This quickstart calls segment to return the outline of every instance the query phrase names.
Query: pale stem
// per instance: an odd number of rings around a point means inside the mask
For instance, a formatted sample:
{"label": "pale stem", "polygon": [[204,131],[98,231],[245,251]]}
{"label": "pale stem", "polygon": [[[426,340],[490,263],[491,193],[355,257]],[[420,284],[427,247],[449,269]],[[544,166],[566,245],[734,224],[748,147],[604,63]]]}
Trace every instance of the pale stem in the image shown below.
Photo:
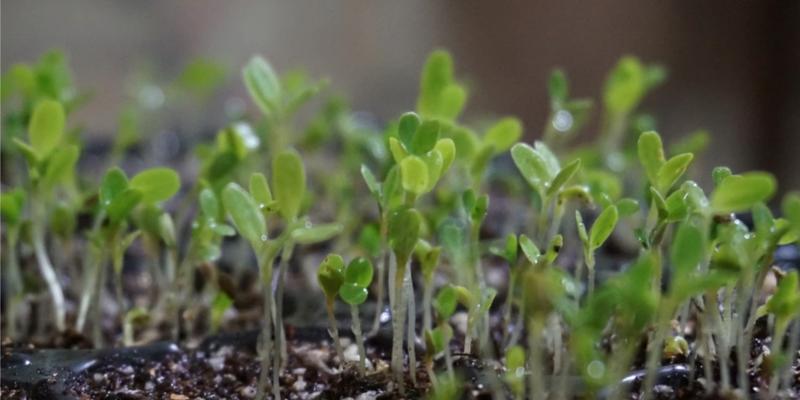
{"label": "pale stem", "polygon": [[546,392],[544,384],[544,376],[541,344],[542,327],[542,323],[533,319],[528,325],[527,339],[528,343],[528,361],[531,372],[529,376],[529,390],[531,394],[530,398],[534,400],[542,400],[546,399]]}
{"label": "pale stem", "polygon": [[430,279],[426,279],[424,283],[423,300],[423,332],[431,331],[432,327],[432,315],[431,310],[433,290],[433,276],[431,276]]}
{"label": "pale stem", "polygon": [[40,271],[46,283],[51,296],[55,317],[55,323],[56,327],[59,332],[64,331],[66,327],[65,316],[66,316],[63,291],[59,284],[57,275],[44,246],[44,236],[42,227],[37,226],[35,229],[35,238],[33,242],[35,254]]}
{"label": "pale stem", "polygon": [[[403,368],[403,351],[402,347],[403,341],[403,328],[405,323],[406,303],[403,294],[403,284],[405,271],[408,267],[408,261],[402,260],[398,260],[398,264],[394,276],[394,289],[395,295],[393,301],[393,310],[392,314],[393,320],[393,341],[391,363],[392,370],[396,381],[400,388],[401,392],[404,391]],[[402,267],[399,265],[402,261]]]}
{"label": "pale stem", "polygon": [[409,371],[411,379],[414,385],[416,385],[416,361],[415,344],[416,340],[415,327],[416,322],[415,299],[413,285],[413,281],[411,275],[410,268],[406,268],[406,272],[404,282],[404,287],[408,301],[407,308],[407,317],[408,321],[407,328],[407,350],[409,357]]}
{"label": "pale stem", "polygon": [[344,357],[339,336],[338,327],[334,312],[334,303],[331,301],[326,301],[326,310],[331,328],[330,332],[333,340],[336,352],[342,364],[344,360]]}
{"label": "pale stem", "polygon": [[358,350],[359,356],[359,363],[358,367],[360,376],[365,376],[366,372],[366,357],[363,338],[362,336],[361,323],[359,315],[357,305],[351,305],[351,314],[353,331],[355,338]]}

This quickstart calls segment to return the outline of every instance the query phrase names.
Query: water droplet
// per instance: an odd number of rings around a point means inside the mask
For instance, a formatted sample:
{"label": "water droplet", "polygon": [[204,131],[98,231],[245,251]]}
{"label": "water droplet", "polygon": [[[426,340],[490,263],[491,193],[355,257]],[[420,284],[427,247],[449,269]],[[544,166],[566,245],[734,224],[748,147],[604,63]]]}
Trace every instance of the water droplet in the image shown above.
{"label": "water droplet", "polygon": [[604,375],[605,369],[605,364],[600,361],[594,359],[587,367],[587,371],[588,375],[595,379],[600,379]]}
{"label": "water droplet", "polygon": [[572,114],[565,110],[558,110],[554,116],[552,122],[553,126],[557,131],[564,132],[568,131],[572,127],[574,120]]}
{"label": "water droplet", "polygon": [[262,242],[263,240],[264,242],[268,240],[268,238],[266,234],[263,235],[262,234],[260,238]]}

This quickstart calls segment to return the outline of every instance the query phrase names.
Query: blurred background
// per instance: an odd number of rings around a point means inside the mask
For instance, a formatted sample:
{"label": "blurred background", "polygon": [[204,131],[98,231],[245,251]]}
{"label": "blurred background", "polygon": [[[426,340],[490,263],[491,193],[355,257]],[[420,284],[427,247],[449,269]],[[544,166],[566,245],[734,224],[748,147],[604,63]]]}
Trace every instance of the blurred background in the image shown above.
{"label": "blurred background", "polygon": [[[368,111],[383,121],[415,106],[419,72],[428,53],[435,48],[447,48],[454,56],[457,75],[471,84],[468,115],[517,115],[524,121],[528,140],[540,137],[549,107],[545,83],[552,68],[561,67],[569,76],[572,96],[599,98],[607,72],[622,55],[636,55],[645,62],[663,64],[669,71],[668,81],[647,97],[642,109],[653,114],[667,143],[702,127],[713,135],[703,167],[726,163],[735,170],[762,169],[776,173],[783,192],[800,186],[800,1],[673,1],[645,2],[634,0],[588,2],[575,0],[546,2],[430,1],[244,1],[178,0],[172,1],[2,0],[2,71],[19,62],[33,62],[48,49],[60,48],[68,55],[78,87],[88,89],[92,98],[74,119],[85,126],[89,135],[114,135],[120,110],[128,100],[131,77],[146,71],[157,76],[174,76],[191,60],[203,56],[227,68],[220,99],[247,99],[238,70],[254,52],[262,54],[280,71],[300,66],[312,75],[329,77],[335,90],[346,93],[354,109]],[[212,131],[223,124],[225,103],[221,100],[202,112],[200,125]]]}

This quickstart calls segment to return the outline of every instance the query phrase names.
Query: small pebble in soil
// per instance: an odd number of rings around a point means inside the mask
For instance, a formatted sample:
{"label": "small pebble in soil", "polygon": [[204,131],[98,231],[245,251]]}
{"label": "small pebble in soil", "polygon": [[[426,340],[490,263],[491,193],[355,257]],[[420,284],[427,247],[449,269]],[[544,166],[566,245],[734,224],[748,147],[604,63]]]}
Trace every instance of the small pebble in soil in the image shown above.
{"label": "small pebble in soil", "polygon": [[239,391],[239,394],[243,397],[248,399],[255,398],[257,391],[255,387],[250,385],[242,387]]}

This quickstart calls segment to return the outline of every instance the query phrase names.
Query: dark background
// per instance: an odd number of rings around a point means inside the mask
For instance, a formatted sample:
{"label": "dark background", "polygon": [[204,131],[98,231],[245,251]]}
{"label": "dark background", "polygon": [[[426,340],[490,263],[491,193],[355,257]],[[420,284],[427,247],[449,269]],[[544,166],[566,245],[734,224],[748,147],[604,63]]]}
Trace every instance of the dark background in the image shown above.
{"label": "dark background", "polygon": [[[76,118],[94,135],[111,135],[116,129],[117,113],[125,100],[125,80],[146,63],[166,75],[176,73],[188,60],[202,55],[217,60],[230,69],[224,97],[245,97],[238,70],[253,53],[262,53],[280,70],[301,66],[313,74],[330,77],[335,87],[348,94],[354,108],[375,113],[379,118],[389,118],[414,107],[419,70],[427,54],[436,47],[449,48],[455,59],[457,74],[471,83],[470,113],[481,115],[515,114],[524,120],[528,139],[539,138],[549,106],[544,85],[551,68],[558,66],[568,72],[573,95],[598,97],[606,74],[620,56],[632,53],[646,62],[660,62],[669,69],[669,81],[649,96],[642,108],[657,116],[659,129],[667,142],[702,127],[712,132],[712,145],[705,155],[705,168],[724,163],[736,170],[765,169],[778,175],[782,191],[800,188],[800,1],[560,1],[544,2],[522,1],[238,1],[182,0],[178,1],[2,0],[2,70],[16,62],[33,60],[52,46],[67,51],[79,86],[90,89],[94,98]],[[211,111],[203,115],[205,126],[220,126],[223,113]]]}

